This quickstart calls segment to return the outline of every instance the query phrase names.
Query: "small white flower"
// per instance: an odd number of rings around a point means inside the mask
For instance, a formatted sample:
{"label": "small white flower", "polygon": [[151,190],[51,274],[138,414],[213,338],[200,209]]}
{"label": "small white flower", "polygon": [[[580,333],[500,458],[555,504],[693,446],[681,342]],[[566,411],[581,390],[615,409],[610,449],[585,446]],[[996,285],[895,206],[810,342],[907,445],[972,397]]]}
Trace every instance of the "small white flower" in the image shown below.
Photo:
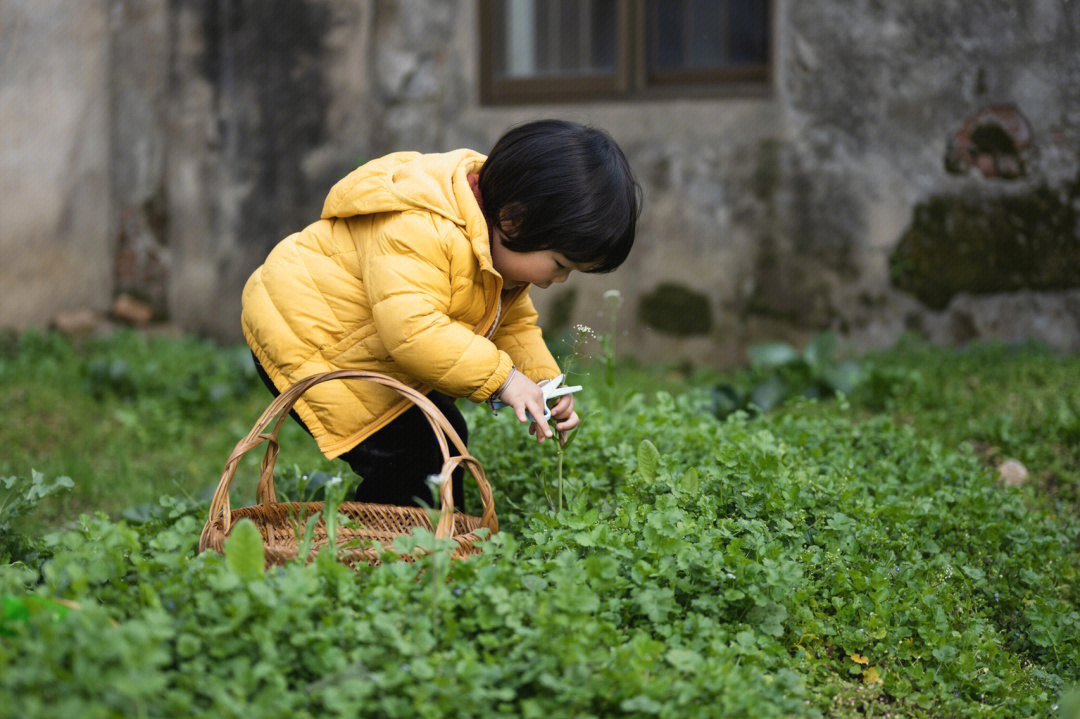
{"label": "small white flower", "polygon": [[611,289],[604,292],[603,297],[604,300],[616,306],[622,305],[622,297],[620,291],[616,289]]}

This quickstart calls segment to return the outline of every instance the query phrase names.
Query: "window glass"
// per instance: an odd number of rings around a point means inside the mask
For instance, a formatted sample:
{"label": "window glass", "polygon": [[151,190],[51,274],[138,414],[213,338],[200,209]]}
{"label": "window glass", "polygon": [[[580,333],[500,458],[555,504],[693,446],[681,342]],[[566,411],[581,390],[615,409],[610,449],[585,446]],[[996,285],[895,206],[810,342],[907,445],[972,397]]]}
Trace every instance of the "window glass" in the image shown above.
{"label": "window glass", "polygon": [[651,0],[648,4],[648,58],[650,70],[662,72],[721,69],[742,65],[763,65],[768,61],[767,0]]}
{"label": "window glass", "polygon": [[504,0],[494,5],[494,68],[496,76],[501,79],[588,76],[614,73],[615,68],[616,24],[616,0]]}
{"label": "window glass", "polygon": [[479,0],[481,28],[481,101],[486,104],[575,101],[595,99],[639,99],[759,93],[771,89],[770,28],[774,0]]}

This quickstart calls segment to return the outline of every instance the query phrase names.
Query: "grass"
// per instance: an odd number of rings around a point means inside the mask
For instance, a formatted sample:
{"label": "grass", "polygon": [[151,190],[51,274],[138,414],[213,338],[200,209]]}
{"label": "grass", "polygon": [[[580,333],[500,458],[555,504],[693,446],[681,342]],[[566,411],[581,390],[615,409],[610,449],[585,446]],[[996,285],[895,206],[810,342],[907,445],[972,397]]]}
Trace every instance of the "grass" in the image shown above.
{"label": "grass", "polygon": [[[0,346],[0,412],[6,419],[0,426],[0,475],[27,475],[32,468],[48,476],[68,476],[75,479],[74,491],[44,504],[33,520],[45,526],[56,526],[85,512],[101,511],[114,516],[127,509],[154,502],[163,493],[206,499],[216,485],[229,452],[246,433],[272,398],[255,374],[248,353],[240,347],[224,348],[202,339],[153,337],[127,331],[74,343],[58,335],[29,332],[17,338],[9,336]],[[293,422],[283,426],[281,441],[289,450],[281,461],[319,467],[327,466],[311,439]],[[247,457],[236,480],[240,497],[253,497],[258,456]]]}
{"label": "grass", "polygon": [[[1065,510],[1080,514],[1080,381],[1080,356],[1055,351],[1038,343],[1005,344],[994,342],[975,343],[953,350],[934,347],[909,337],[888,352],[871,354],[861,359],[870,380],[850,398],[859,418],[885,414],[899,424],[910,425],[919,436],[940,441],[944,446],[961,451],[974,451],[986,466],[995,468],[1008,458],[1021,461],[1030,472],[1029,486],[1043,497],[1064,503]],[[789,407],[787,411],[820,412],[820,406],[806,405],[801,409]]]}
{"label": "grass", "polygon": [[[153,502],[163,493],[205,499],[216,485],[224,459],[269,402],[270,396],[255,376],[245,347],[224,347],[202,339],[156,337],[125,331],[73,343],[57,334],[27,333],[0,339],[0,475],[26,474],[33,468],[48,476],[76,477],[75,491],[47,503],[34,517],[43,526],[55,526],[84,512],[102,511],[114,516],[128,508]],[[892,350],[862,357],[871,381],[850,398],[860,418],[882,413],[960,451],[970,447],[991,467],[1008,458],[1018,459],[1031,471],[1031,484],[1043,494],[1080,508],[1080,364],[1080,358],[1034,344],[977,343],[958,350],[938,349],[908,337]],[[640,392],[704,390],[723,380],[744,388],[760,378],[747,371],[723,373],[682,364],[645,365],[629,360],[619,363],[614,393],[604,387],[601,363],[586,363],[573,381],[592,386],[596,403],[605,404]],[[341,472],[344,465],[324,461],[311,439],[291,421],[282,428],[282,465]],[[252,496],[257,456],[250,456],[237,474],[237,492],[240,498]],[[828,405],[788,405],[779,412],[815,412]]]}

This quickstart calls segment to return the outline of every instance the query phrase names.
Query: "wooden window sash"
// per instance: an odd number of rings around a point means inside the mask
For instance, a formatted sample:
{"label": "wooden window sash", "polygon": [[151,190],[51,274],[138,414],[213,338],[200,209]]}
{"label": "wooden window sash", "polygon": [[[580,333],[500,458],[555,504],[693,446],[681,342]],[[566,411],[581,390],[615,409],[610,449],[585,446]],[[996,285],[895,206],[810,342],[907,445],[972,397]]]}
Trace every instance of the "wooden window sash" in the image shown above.
{"label": "wooden window sash", "polygon": [[[758,96],[771,93],[776,45],[775,20],[775,0],[768,0],[766,7],[767,46],[765,63],[705,69],[690,68],[673,71],[650,71],[648,67],[648,9],[645,0],[616,0],[616,42],[614,71],[609,74],[522,78],[496,78],[495,71],[495,4],[503,0],[480,0],[481,52],[481,102],[486,105],[580,101],[593,99],[630,101],[684,97]],[[586,26],[580,34],[581,58],[592,62],[591,27]],[[587,3],[581,3],[580,20],[589,15]],[[684,28],[692,27],[690,21],[684,18]],[[558,23],[550,23],[558,35]]]}

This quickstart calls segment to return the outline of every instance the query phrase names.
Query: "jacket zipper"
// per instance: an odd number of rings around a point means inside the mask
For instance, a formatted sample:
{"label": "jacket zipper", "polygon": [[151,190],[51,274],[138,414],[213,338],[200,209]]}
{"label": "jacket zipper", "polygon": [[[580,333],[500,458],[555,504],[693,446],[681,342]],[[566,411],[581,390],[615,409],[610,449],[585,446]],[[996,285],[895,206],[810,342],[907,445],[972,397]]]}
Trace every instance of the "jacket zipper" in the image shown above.
{"label": "jacket zipper", "polygon": [[515,288],[509,296],[509,301],[503,303],[503,297],[504,293],[500,287],[497,293],[495,303],[489,308],[486,316],[474,330],[477,331],[480,327],[484,327],[483,332],[479,333],[486,338],[490,339],[489,334],[493,334],[493,328],[495,328],[501,317],[503,308],[507,305],[512,304],[524,291],[527,287],[527,284],[521,287]]}

